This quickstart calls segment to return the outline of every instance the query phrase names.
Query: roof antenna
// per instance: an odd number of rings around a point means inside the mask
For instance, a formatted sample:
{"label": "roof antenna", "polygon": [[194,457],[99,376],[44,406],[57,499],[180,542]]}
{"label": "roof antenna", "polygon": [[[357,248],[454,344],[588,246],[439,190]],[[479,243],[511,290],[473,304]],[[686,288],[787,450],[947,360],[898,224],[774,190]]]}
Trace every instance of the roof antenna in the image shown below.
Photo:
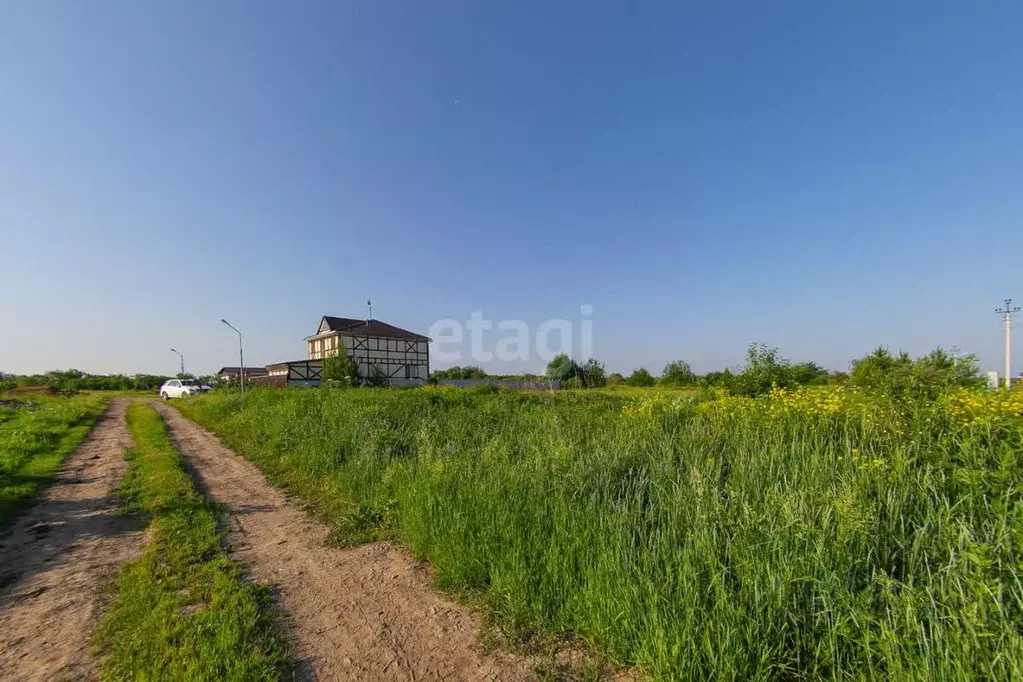
{"label": "roof antenna", "polygon": [[369,311],[369,315],[367,321],[367,322],[373,319],[372,305],[371,300],[367,299],[367,304]]}

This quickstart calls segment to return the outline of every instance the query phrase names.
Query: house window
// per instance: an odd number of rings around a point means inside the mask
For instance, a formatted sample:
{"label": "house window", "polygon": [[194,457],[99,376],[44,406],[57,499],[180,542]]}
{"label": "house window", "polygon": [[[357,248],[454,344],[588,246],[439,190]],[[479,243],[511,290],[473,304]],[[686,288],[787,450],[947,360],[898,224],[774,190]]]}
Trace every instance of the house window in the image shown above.
{"label": "house window", "polygon": [[405,365],[405,378],[410,379],[417,378],[416,376],[415,367],[412,365]]}

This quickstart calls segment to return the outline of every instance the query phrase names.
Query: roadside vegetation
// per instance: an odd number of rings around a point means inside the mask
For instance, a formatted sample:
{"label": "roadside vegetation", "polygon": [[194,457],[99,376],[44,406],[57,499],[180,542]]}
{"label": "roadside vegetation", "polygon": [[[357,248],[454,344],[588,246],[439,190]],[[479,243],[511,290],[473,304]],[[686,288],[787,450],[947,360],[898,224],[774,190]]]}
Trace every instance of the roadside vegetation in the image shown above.
{"label": "roadside vegetation", "polygon": [[43,487],[53,478],[62,462],[85,438],[98,417],[106,407],[106,398],[98,396],[55,397],[46,395],[14,396],[0,394],[0,529],[8,525],[18,512],[28,506]]}
{"label": "roadside vegetation", "polygon": [[[392,537],[434,565],[439,586],[469,596],[487,607],[512,637],[525,643],[538,634],[579,637],[619,664],[638,666],[656,679],[1018,679],[1023,676],[1023,495],[1023,392],[977,390],[975,368],[940,353],[915,360],[878,351],[858,362],[850,376],[828,377],[789,364],[768,349],[756,348],[729,387],[690,380],[683,366],[672,372],[692,389],[619,394],[605,391],[523,393],[426,387],[414,390],[254,390],[244,396],[224,392],[174,404],[264,470],[271,480],[308,501],[342,544]],[[808,386],[787,380],[799,372],[814,377]]]}
{"label": "roadside vegetation", "polygon": [[126,454],[132,463],[119,492],[128,508],[148,519],[150,540],[142,556],[124,567],[116,585],[115,599],[101,622],[95,639],[104,655],[103,674],[110,679],[213,680],[279,679],[289,663],[284,642],[274,622],[268,589],[243,582],[240,568],[229,560],[224,550],[215,507],[196,491],[159,415],[148,404],[134,403],[127,410],[127,421],[136,446]]}

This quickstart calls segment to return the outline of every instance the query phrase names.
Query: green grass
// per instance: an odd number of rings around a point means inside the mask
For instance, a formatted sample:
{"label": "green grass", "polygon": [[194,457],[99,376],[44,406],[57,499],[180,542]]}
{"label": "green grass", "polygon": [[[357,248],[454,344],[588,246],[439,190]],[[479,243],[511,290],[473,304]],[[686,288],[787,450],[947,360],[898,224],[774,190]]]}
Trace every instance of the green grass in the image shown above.
{"label": "green grass", "polygon": [[770,397],[715,412],[683,396],[637,410],[638,400],[581,392],[537,395],[434,390],[254,390],[245,395],[212,395],[174,405],[261,467],[271,480],[310,502],[314,513],[329,522],[341,543],[393,536],[434,565],[440,586],[481,600],[514,638],[537,634],[579,637],[618,663],[639,666],[655,679],[1020,679],[1023,674],[1023,432],[1018,423],[993,429],[955,427],[935,404],[876,404],[890,417],[878,421],[877,412],[813,415],[770,411]]}
{"label": "green grass", "polygon": [[0,529],[6,527],[18,514],[29,506],[43,487],[50,482],[63,461],[83,441],[106,406],[107,400],[101,396],[77,396],[69,398],[44,396],[0,396],[2,399],[20,402],[18,407],[0,406]]}
{"label": "green grass", "polygon": [[99,625],[96,639],[103,656],[103,676],[108,679],[163,680],[247,680],[279,678],[288,665],[287,652],[272,612],[268,589],[243,582],[241,571],[225,554],[215,506],[205,501],[192,485],[180,454],[176,451],[158,414],[148,405],[136,402],[128,408],[127,419],[136,447],[127,454],[132,463],[119,490],[128,508],[148,519],[150,541],[141,557],[125,566],[117,582],[115,599]]}

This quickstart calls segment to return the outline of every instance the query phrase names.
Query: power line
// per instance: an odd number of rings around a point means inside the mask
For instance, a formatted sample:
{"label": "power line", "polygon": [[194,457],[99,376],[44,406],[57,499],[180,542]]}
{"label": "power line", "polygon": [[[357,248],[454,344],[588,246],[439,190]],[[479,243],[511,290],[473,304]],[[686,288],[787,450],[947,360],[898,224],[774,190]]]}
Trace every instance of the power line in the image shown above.
{"label": "power line", "polygon": [[1012,307],[1012,299],[1008,298],[1004,300],[1004,307],[995,310],[996,314],[1001,314],[1004,318],[1005,350],[1004,366],[1005,372],[1005,385],[1008,390],[1011,384],[1011,333],[1012,315],[1021,311],[1020,306]]}

